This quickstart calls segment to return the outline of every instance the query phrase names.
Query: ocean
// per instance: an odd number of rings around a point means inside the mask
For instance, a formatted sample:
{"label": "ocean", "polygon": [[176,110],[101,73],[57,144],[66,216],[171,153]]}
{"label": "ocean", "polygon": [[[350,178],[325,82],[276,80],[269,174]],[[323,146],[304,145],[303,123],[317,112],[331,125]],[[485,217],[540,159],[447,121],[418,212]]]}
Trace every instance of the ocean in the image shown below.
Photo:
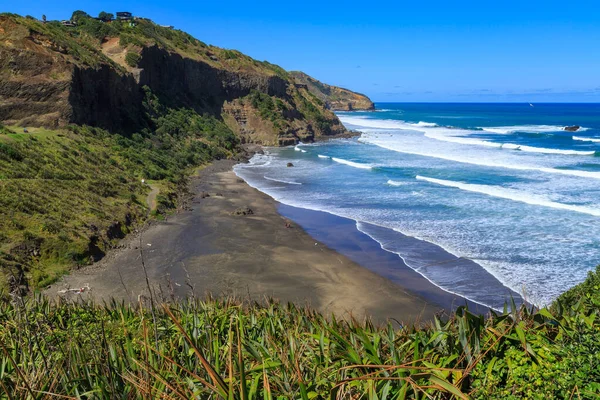
{"label": "ocean", "polygon": [[[286,205],[326,212],[356,221],[357,229],[377,241],[384,250],[397,255],[409,266],[440,288],[499,310],[510,297],[541,306],[548,304],[561,293],[585,279],[587,273],[600,263],[600,104],[487,104],[379,103],[375,112],[341,112],[337,114],[345,126],[360,133],[358,137],[283,148],[267,148],[264,154],[254,156],[249,163],[236,166],[235,173],[253,186]],[[564,126],[581,126],[577,132],[564,131]]]}

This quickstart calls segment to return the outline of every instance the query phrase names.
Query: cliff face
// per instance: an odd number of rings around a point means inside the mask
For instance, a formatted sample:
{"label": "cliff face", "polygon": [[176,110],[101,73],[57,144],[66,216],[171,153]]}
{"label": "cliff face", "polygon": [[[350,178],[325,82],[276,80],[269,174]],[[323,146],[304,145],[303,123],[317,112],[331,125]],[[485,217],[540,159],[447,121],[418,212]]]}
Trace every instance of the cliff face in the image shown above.
{"label": "cliff face", "polygon": [[319,81],[302,72],[296,71],[290,72],[296,81],[298,87],[305,87],[318,98],[325,103],[326,107],[332,110],[337,111],[370,110],[375,110],[374,103],[365,95],[342,88],[326,84]]}
{"label": "cliff face", "polygon": [[[126,30],[117,22],[100,26],[109,35],[96,38],[83,31],[77,31],[52,23],[43,24],[39,21],[6,14],[0,16],[0,122],[14,125],[57,127],[72,123],[102,127],[112,132],[131,133],[149,126],[144,106],[145,93],[149,89],[168,108],[191,108],[200,113],[206,113],[222,118],[244,141],[271,145],[295,143],[299,140],[310,141],[320,137],[343,135],[346,131],[335,115],[305,89],[297,87],[292,76],[277,66],[254,60],[238,52],[207,46],[184,33],[159,27],[148,21],[139,21],[135,28]],[[125,61],[130,52],[137,55],[135,66]]]}

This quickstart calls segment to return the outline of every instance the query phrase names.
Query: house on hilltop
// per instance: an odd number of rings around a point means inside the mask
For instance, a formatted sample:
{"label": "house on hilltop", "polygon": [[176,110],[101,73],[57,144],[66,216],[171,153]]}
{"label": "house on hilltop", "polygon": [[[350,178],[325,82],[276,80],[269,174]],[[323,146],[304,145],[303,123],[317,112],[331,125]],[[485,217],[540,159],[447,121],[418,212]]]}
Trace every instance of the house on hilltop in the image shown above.
{"label": "house on hilltop", "polygon": [[133,18],[133,17],[132,13],[128,12],[116,12],[117,19],[120,20],[132,20]]}

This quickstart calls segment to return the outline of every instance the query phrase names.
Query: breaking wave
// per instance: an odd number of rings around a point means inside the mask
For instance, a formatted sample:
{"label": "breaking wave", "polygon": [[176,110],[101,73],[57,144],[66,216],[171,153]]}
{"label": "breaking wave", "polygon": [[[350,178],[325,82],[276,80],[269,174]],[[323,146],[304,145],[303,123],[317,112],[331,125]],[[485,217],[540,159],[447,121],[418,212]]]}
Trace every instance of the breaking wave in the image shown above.
{"label": "breaking wave", "polygon": [[600,209],[576,205],[572,205],[555,202],[543,196],[528,193],[512,189],[502,188],[504,187],[475,184],[469,184],[460,182],[431,178],[417,175],[416,179],[440,185],[457,188],[463,190],[487,195],[491,196],[520,202],[532,205],[548,207],[563,210],[578,212],[600,217]]}
{"label": "breaking wave", "polygon": [[518,132],[531,133],[542,133],[557,132],[564,131],[564,126],[546,125],[522,125],[520,126],[509,126],[487,127],[479,127],[484,131],[492,133],[503,134],[510,134]]}
{"label": "breaking wave", "polygon": [[367,164],[363,164],[346,160],[339,158],[331,157],[332,160],[338,163],[344,164],[355,168],[366,169],[370,169],[374,168],[371,165]]}
{"label": "breaking wave", "polygon": [[402,186],[407,184],[406,182],[402,182],[390,180],[388,180],[387,183],[388,185],[393,186]]}
{"label": "breaking wave", "polygon": [[302,185],[302,183],[291,181],[284,180],[280,179],[273,178],[265,176],[263,176],[265,180],[266,179],[272,181],[289,184],[296,185]]}
{"label": "breaking wave", "polygon": [[584,137],[579,137],[573,136],[573,140],[580,141],[591,142],[600,143],[600,138]]}

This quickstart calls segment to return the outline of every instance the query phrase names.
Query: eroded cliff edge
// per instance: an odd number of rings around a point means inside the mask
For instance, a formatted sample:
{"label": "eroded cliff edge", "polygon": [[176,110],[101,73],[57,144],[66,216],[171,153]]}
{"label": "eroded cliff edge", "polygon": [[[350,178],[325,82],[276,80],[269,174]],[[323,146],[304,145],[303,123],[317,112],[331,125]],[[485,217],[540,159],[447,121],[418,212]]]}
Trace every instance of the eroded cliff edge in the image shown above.
{"label": "eroded cliff edge", "polygon": [[85,20],[76,27],[65,27],[56,22],[45,22],[4,13],[0,18],[0,121],[10,125],[56,127],[72,124],[97,126],[113,132],[128,134],[150,127],[146,102],[148,91],[170,108],[190,108],[201,114],[210,114],[223,120],[240,138],[242,142],[270,145],[287,145],[302,141],[311,141],[321,137],[333,137],[346,134],[346,130],[322,100],[307,88],[297,84],[293,76],[278,66],[255,60],[239,52],[206,45],[186,33],[159,26],[148,20],[140,19],[131,24],[114,21],[106,23],[91,19]]}

